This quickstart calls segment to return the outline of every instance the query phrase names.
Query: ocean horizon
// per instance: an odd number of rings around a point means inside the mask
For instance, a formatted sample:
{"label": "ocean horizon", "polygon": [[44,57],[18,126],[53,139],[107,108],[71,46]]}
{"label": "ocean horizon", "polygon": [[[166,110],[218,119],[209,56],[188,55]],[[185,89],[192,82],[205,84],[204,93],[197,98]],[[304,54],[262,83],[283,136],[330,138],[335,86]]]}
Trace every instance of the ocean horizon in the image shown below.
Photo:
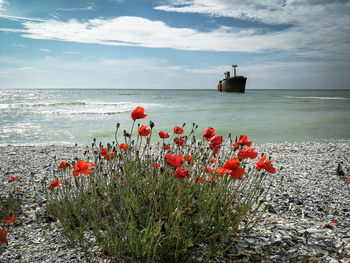
{"label": "ocean horizon", "polygon": [[350,90],[321,90],[248,89],[245,94],[237,93],[220,93],[215,90],[158,89],[0,89],[0,145],[45,145],[49,144],[73,146],[77,143],[79,145],[90,145],[94,138],[99,142],[108,143],[113,141],[116,124],[120,122],[119,140],[123,140],[122,136],[123,130],[130,130],[132,125],[131,114],[132,110],[138,106],[143,106],[148,117],[137,122],[148,125],[151,120],[155,123],[153,138],[157,142],[158,132],[162,130],[171,134],[174,126],[181,126],[186,123],[185,129],[187,133],[191,130],[193,122],[199,126],[195,134],[199,139],[203,131],[210,126],[216,129],[216,133],[225,137],[231,133],[233,137],[245,134],[256,143],[281,142],[350,140]]}

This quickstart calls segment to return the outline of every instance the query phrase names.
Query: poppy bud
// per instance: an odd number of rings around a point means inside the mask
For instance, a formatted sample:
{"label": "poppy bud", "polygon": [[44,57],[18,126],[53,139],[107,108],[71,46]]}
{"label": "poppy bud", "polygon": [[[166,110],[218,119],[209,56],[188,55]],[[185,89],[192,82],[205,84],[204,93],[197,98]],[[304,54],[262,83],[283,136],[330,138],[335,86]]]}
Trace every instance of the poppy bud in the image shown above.
{"label": "poppy bud", "polygon": [[155,125],[151,120],[150,123],[150,128],[153,128]]}
{"label": "poppy bud", "polygon": [[119,129],[120,125],[120,123],[117,123],[116,125],[116,129]]}
{"label": "poppy bud", "polygon": [[127,130],[122,131],[124,132],[124,137],[130,137],[130,134],[125,131]]}

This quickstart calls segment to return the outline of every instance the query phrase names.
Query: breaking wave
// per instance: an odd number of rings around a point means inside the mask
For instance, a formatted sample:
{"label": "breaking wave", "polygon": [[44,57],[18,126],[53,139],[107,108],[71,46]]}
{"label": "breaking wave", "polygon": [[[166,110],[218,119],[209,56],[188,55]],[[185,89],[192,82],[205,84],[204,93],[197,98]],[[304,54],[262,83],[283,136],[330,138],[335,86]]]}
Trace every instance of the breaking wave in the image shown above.
{"label": "breaking wave", "polygon": [[9,111],[28,111],[36,113],[46,114],[63,115],[110,115],[119,114],[127,112],[130,112],[138,106],[142,106],[146,108],[153,108],[160,107],[162,104],[147,103],[125,102],[98,102],[78,101],[69,102],[35,103],[24,103],[4,104],[0,104],[0,109],[6,109]]}

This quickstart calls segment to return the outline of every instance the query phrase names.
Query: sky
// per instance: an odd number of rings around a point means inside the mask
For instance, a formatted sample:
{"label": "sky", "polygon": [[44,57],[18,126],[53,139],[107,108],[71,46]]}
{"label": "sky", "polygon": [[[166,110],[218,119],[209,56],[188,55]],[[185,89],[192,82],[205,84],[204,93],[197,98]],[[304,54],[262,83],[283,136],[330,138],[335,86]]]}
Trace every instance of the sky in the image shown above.
{"label": "sky", "polygon": [[248,77],[246,89],[350,89],[350,0],[266,0],[262,1],[244,0],[73,0],[0,0],[0,88],[10,89],[17,88],[123,88],[142,89],[146,88],[159,89],[215,89],[224,72],[231,70],[231,64],[238,64],[237,73]]}

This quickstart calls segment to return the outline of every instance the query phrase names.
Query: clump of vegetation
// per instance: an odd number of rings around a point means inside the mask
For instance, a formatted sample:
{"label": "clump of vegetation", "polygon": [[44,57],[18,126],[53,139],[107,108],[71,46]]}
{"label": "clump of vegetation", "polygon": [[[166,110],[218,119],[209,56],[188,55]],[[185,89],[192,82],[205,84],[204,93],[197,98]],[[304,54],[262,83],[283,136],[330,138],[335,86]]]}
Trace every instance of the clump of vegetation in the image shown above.
{"label": "clump of vegetation", "polygon": [[175,126],[172,135],[162,131],[158,134],[163,143],[151,144],[154,122],[150,121],[149,126],[138,124],[137,135],[133,134],[137,121],[147,117],[142,107],[137,107],[132,114],[133,123],[130,131],[124,130],[124,143],[117,142],[119,123],[116,129],[116,141],[106,146],[93,144],[91,150],[93,157],[87,160],[77,160],[72,162],[62,161],[58,167],[62,172],[59,178],[55,178],[48,187],[50,200],[48,210],[59,219],[65,234],[72,243],[87,250],[97,245],[105,256],[116,257],[131,262],[193,262],[200,256],[208,261],[222,255],[233,246],[236,238],[251,228],[264,210],[261,199],[264,194],[263,183],[267,173],[275,173],[275,169],[271,164],[273,160],[266,161],[266,155],[262,155],[258,161],[252,161],[259,157],[245,134],[235,140],[225,154],[219,153],[225,138],[215,134],[215,129],[210,127],[204,130],[202,140],[196,140],[193,135],[197,127],[194,123],[187,136],[183,127]]}
{"label": "clump of vegetation", "polygon": [[16,222],[16,216],[20,213],[21,207],[21,200],[19,196],[14,193],[23,190],[21,189],[16,187],[15,181],[19,181],[21,179],[18,177],[11,176],[10,180],[9,178],[9,183],[13,184],[12,188],[13,188],[9,195],[3,195],[5,194],[0,195],[0,251],[0,256],[2,253],[3,249],[3,245],[8,244],[7,237],[7,229],[10,224],[14,222]]}

